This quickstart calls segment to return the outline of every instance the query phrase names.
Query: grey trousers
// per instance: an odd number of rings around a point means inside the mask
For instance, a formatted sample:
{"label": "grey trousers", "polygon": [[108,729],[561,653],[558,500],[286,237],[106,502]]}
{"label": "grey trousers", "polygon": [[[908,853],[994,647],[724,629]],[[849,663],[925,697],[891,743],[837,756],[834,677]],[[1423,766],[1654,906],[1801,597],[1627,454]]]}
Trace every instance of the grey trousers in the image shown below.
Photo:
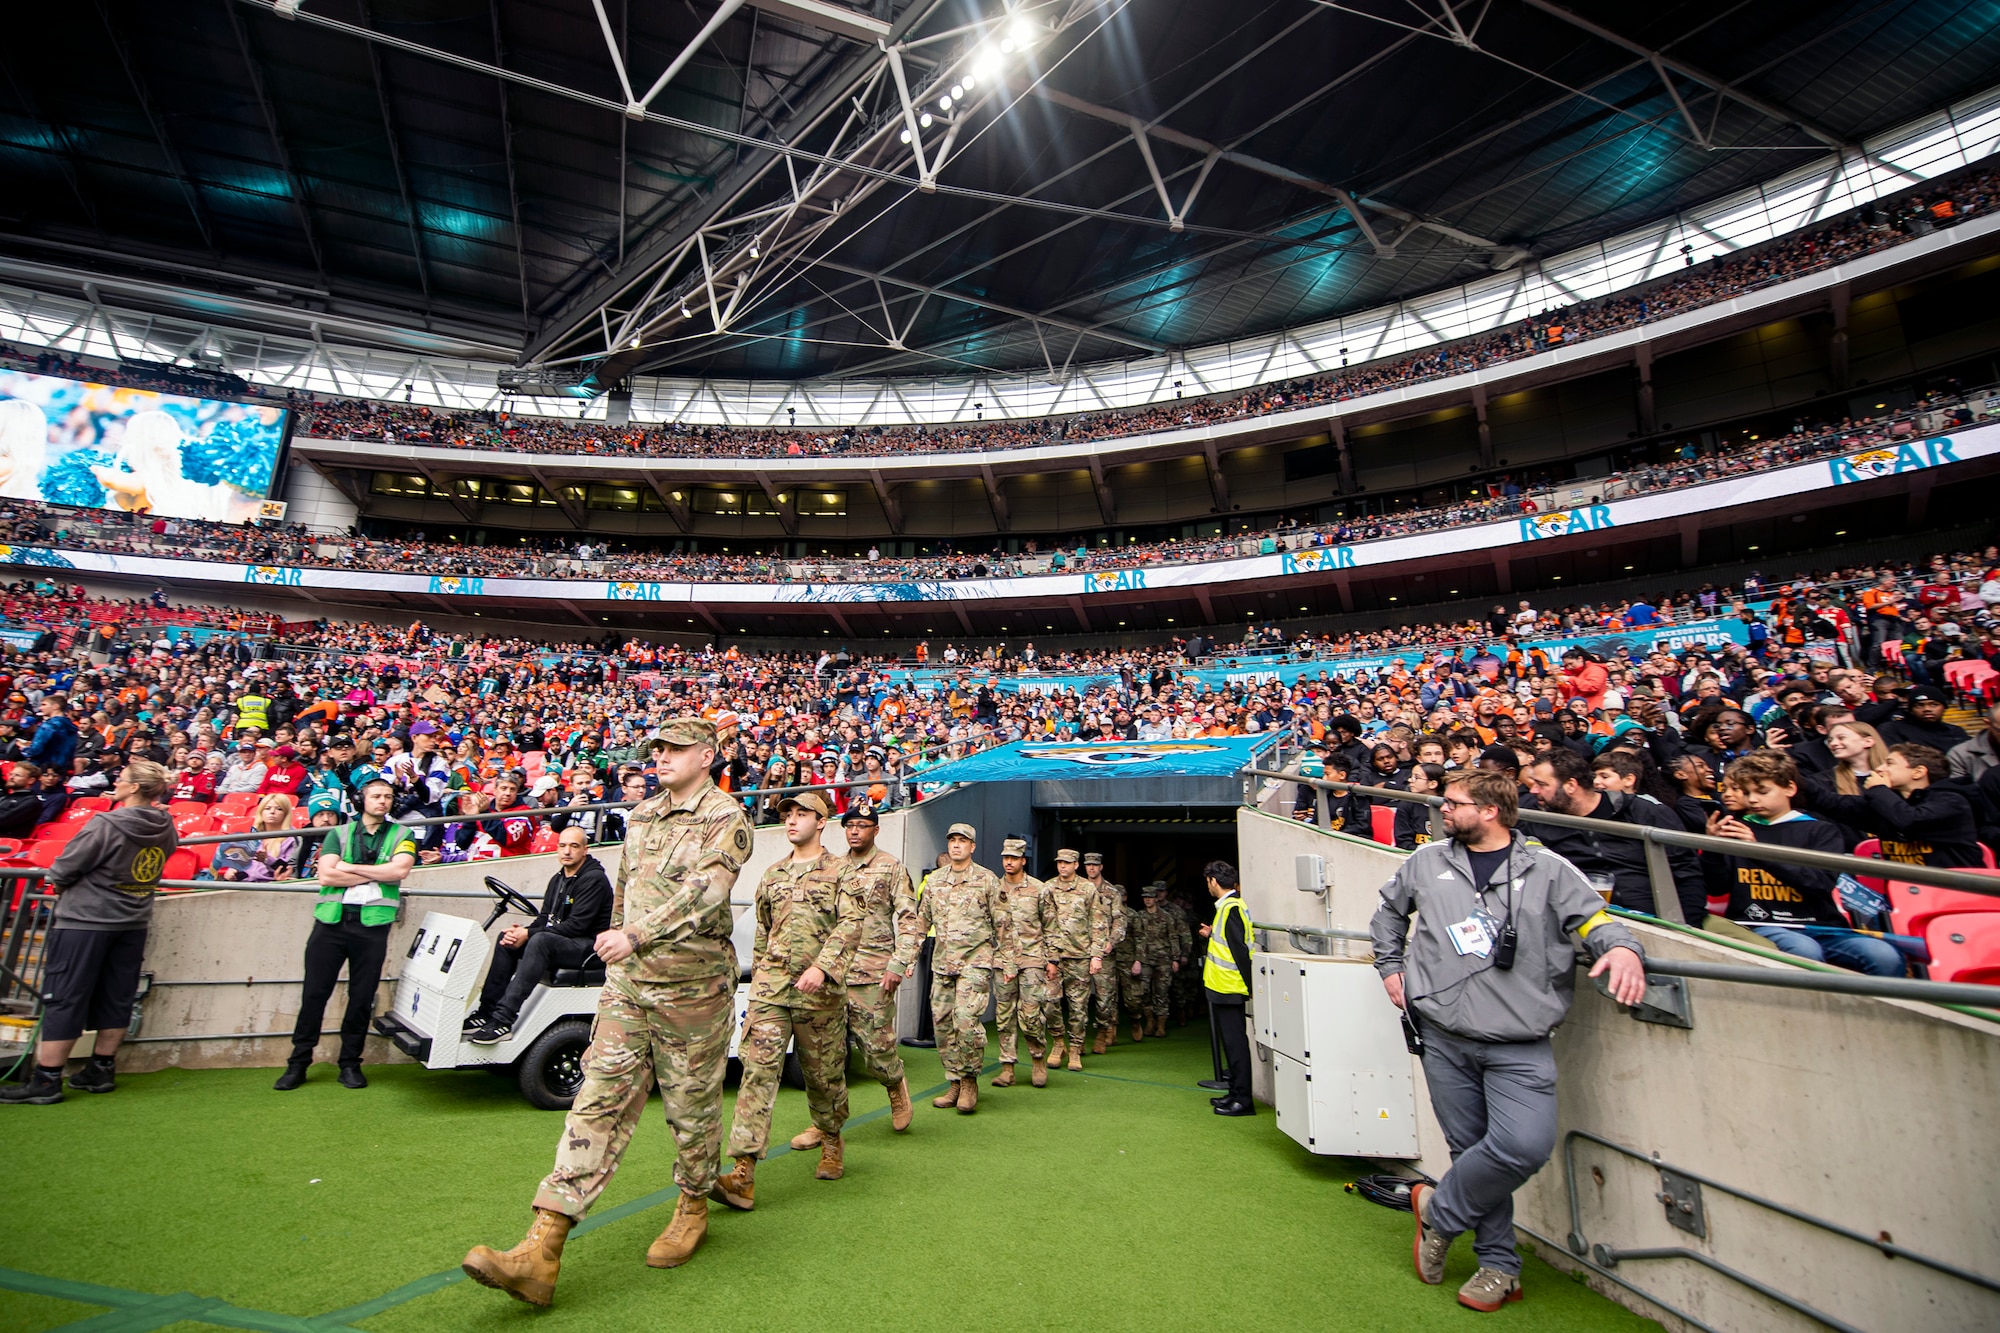
{"label": "grey trousers", "polygon": [[1497,1044],[1466,1038],[1427,1025],[1423,1030],[1423,1063],[1432,1104],[1448,1143],[1453,1164],[1430,1202],[1430,1225],[1445,1236],[1473,1231],[1475,1254],[1481,1265],[1516,1275],[1522,1270],[1513,1232],[1513,1193],[1550,1159],[1557,1133],[1556,1069],[1549,1040]]}

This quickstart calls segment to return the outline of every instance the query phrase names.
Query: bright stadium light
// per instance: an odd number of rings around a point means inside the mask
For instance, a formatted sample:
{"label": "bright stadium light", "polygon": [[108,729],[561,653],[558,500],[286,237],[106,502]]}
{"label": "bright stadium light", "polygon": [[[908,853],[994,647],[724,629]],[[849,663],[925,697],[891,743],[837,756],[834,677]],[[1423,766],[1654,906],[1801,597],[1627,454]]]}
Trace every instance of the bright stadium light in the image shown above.
{"label": "bright stadium light", "polygon": [[900,140],[902,144],[908,145],[912,140],[911,134],[907,128],[900,132]]}
{"label": "bright stadium light", "polygon": [[926,112],[919,117],[919,124],[921,128],[929,128],[933,123],[933,118],[930,113]]}

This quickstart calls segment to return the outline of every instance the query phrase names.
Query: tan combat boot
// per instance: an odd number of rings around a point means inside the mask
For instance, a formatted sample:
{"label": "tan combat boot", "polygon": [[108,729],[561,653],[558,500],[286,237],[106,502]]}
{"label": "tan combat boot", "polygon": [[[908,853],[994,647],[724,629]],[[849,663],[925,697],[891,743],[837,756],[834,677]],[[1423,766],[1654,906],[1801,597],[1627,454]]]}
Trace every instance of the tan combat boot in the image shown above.
{"label": "tan combat boot", "polygon": [[840,1136],[822,1139],[820,1160],[815,1171],[816,1178],[820,1180],[840,1180],[844,1173],[843,1155],[844,1149],[844,1139]]}
{"label": "tan combat boot", "polygon": [[1059,1065],[1064,1061],[1065,1047],[1065,1039],[1058,1037],[1049,1041],[1047,1060],[1052,1065]]}
{"label": "tan combat boot", "polygon": [[1147,1034],[1144,1027],[1139,1019],[1135,1018],[1133,1024],[1132,1039],[1135,1044],[1142,1043]]}
{"label": "tan combat boot", "polygon": [[1048,1069],[1046,1057],[1037,1056],[1033,1058],[1031,1070],[1031,1086],[1038,1088],[1046,1087],[1048,1078]]}
{"label": "tan combat boot", "polygon": [[906,1078],[887,1090],[891,1116],[892,1129],[897,1132],[906,1132],[912,1122],[913,1110]]}
{"label": "tan combat boot", "polygon": [[483,1245],[475,1246],[462,1261],[462,1270],[475,1282],[505,1292],[524,1303],[547,1308],[552,1302],[554,1287],[559,1273],[564,1243],[575,1220],[564,1214],[540,1208],[533,1210],[535,1219],[523,1240],[504,1254]]}
{"label": "tan combat boot", "polygon": [[977,1109],[977,1078],[969,1077],[960,1081],[956,1107],[960,1114],[971,1114]]}
{"label": "tan combat boot", "polygon": [[790,1140],[790,1147],[795,1151],[807,1151],[821,1145],[822,1137],[817,1127],[809,1126]]}
{"label": "tan combat boot", "polygon": [[943,1093],[933,1100],[932,1106],[941,1109],[947,1109],[955,1107],[958,1103],[960,1095],[960,1084],[968,1080],[954,1078],[947,1084]]}
{"label": "tan combat boot", "polygon": [[1071,1046],[1066,1067],[1069,1071],[1079,1072],[1083,1069],[1082,1058],[1082,1050],[1081,1045]]}
{"label": "tan combat boot", "polygon": [[674,1215],[667,1227],[646,1251],[646,1265],[657,1268],[673,1268],[685,1263],[701,1245],[707,1231],[708,1201],[706,1197],[682,1193]]}
{"label": "tan combat boot", "polygon": [[1007,1061],[1002,1064],[1000,1073],[991,1082],[991,1087],[1002,1088],[1012,1086],[1015,1080],[1015,1062]]}
{"label": "tan combat boot", "polygon": [[719,1177],[709,1195],[736,1210],[749,1211],[754,1209],[754,1181],[755,1159],[749,1156],[737,1155],[734,1169],[726,1175]]}
{"label": "tan combat boot", "polygon": [[1108,1029],[1100,1027],[1092,1047],[1092,1053],[1096,1055],[1103,1055],[1107,1048],[1109,1033]]}
{"label": "tan combat boot", "polygon": [[1103,1030],[1105,1045],[1107,1049],[1118,1044],[1118,1026],[1115,1019],[1104,1025]]}

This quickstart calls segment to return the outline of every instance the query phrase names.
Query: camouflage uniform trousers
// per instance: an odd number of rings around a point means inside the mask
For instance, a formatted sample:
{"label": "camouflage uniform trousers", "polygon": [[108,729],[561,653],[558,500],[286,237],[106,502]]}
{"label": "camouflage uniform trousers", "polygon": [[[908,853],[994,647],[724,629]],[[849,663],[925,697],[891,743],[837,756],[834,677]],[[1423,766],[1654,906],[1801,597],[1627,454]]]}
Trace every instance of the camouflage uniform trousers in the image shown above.
{"label": "camouflage uniform trousers", "polygon": [[1173,965],[1169,962],[1156,965],[1151,971],[1151,988],[1149,997],[1148,1010],[1154,1017],[1164,1019],[1169,1015],[1179,984],[1181,973],[1174,970]]}
{"label": "camouflage uniform trousers", "polygon": [[1173,974],[1171,986],[1171,1001],[1189,1012],[1200,1009],[1203,1005],[1200,967],[1195,959],[1183,958],[1179,971]]}
{"label": "camouflage uniform trousers", "polygon": [[967,965],[957,977],[935,972],[932,979],[931,1003],[938,1053],[947,1076],[955,1079],[979,1076],[983,1069],[986,1041],[984,1014],[991,991],[991,968]]}
{"label": "camouflage uniform trousers", "polygon": [[1102,969],[1092,980],[1093,1006],[1093,1020],[1099,1028],[1116,1029],[1119,1013],[1119,978],[1116,966],[1107,958]]}
{"label": "camouflage uniform trousers", "polygon": [[1150,997],[1153,989],[1155,973],[1163,969],[1151,964],[1142,964],[1139,975],[1132,974],[1129,963],[1120,972],[1119,979],[1122,991],[1123,1007],[1137,1019],[1141,1015],[1151,1016]]}
{"label": "camouflage uniform trousers", "polygon": [[1046,1052],[1050,1015],[1057,999],[1050,987],[1045,970],[1037,965],[1022,969],[1012,982],[1001,975],[992,981],[996,1003],[996,1023],[1000,1062],[1010,1064],[1017,1062],[1017,1036],[1026,1035],[1030,1058],[1041,1058]]}
{"label": "camouflage uniform trousers", "polygon": [[905,1066],[899,1051],[896,1027],[896,1002],[893,994],[885,993],[880,983],[864,985],[849,984],[847,992],[846,1017],[849,1035],[862,1052],[868,1075],[887,1088],[895,1088],[905,1077]]}
{"label": "camouflage uniform trousers", "polygon": [[1069,1050],[1080,1054],[1087,1046],[1089,1005],[1093,989],[1089,958],[1062,958],[1056,960],[1059,992],[1056,997],[1061,1006],[1054,1014],[1050,1027],[1060,1033],[1066,1016]]}
{"label": "camouflage uniform trousers", "polygon": [[581,1219],[615,1173],[656,1081],[661,1089],[665,1115],[677,1147],[673,1176],[683,1193],[706,1197],[718,1175],[723,1087],[733,1022],[734,983],[727,977],[669,983],[635,982],[614,972],[600,996],[591,1041],[582,1060],[584,1081],[566,1120],[553,1169],[540,1186],[532,1205]]}
{"label": "camouflage uniform trousers", "polygon": [[762,1158],[768,1145],[770,1120],[789,1044],[795,1046],[803,1072],[812,1124],[827,1139],[838,1138],[849,1113],[846,1074],[847,1024],[845,1006],[826,1010],[781,1005],[764,1000],[750,1001],[738,1050],[743,1069],[730,1134],[730,1155]]}

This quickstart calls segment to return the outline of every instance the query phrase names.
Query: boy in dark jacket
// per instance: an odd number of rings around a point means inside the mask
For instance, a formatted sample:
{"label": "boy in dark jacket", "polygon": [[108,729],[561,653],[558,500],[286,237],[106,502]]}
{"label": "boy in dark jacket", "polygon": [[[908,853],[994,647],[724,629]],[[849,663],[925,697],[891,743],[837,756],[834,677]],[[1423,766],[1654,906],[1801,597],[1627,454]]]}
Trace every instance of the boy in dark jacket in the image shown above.
{"label": "boy in dark jacket", "polygon": [[1948,778],[1946,756],[1933,747],[1905,742],[1891,747],[1888,761],[1867,778],[1861,795],[1843,795],[1821,777],[1804,776],[1798,804],[1820,815],[1881,839],[1881,859],[1944,868],[1984,866],[1972,803],[1958,789],[1932,783]]}
{"label": "boy in dark jacket", "polygon": [[[1877,976],[1901,977],[1906,973],[1901,954],[1889,943],[1849,929],[1835,897],[1838,878],[1836,872],[1724,855],[1729,901],[1710,905],[1766,939],[1783,952]],[[1845,847],[1838,829],[1792,808],[1799,786],[1799,772],[1791,760],[1777,751],[1759,750],[1732,762],[1726,775],[1744,810],[1742,817],[1718,811],[1709,818],[1708,834],[1720,838],[1840,854]]]}

